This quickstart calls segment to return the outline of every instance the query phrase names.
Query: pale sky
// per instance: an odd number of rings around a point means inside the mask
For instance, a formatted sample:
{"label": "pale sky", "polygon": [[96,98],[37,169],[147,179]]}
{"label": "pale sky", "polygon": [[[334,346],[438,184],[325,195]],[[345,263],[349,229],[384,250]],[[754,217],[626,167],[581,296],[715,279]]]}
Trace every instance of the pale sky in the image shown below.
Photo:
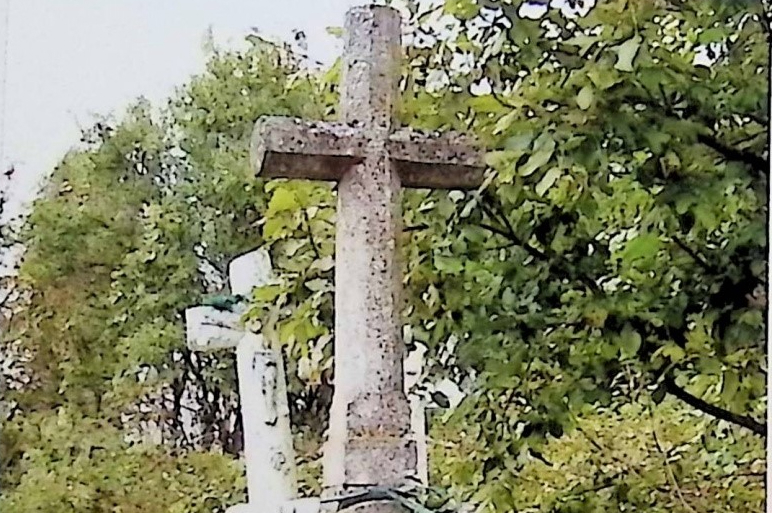
{"label": "pale sky", "polygon": [[[311,58],[330,64],[340,52],[340,42],[325,31],[326,27],[343,25],[345,12],[350,6],[365,3],[358,0],[0,0],[0,46],[5,34],[3,23],[6,7],[9,16],[7,73],[0,80],[0,96],[4,85],[6,98],[4,132],[4,162],[0,162],[0,172],[13,164],[17,170],[13,196],[14,204],[29,201],[40,179],[50,172],[64,154],[79,138],[78,124],[88,128],[95,114],[120,114],[136,97],[145,96],[157,105],[192,75],[202,71],[205,61],[202,43],[210,25],[218,45],[239,46],[251,27],[257,27],[262,34],[291,41],[293,28],[306,32]],[[3,69],[0,52],[0,74]]]}

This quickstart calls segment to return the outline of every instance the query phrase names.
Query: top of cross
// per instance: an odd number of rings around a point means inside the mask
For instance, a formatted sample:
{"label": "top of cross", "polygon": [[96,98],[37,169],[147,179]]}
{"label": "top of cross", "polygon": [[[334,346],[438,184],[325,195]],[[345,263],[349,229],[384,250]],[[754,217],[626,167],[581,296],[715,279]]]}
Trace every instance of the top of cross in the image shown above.
{"label": "top of cross", "polygon": [[396,11],[387,7],[365,6],[352,8],[346,16],[344,54],[345,64],[341,87],[341,118],[343,122],[362,127],[366,130],[390,130],[393,123],[399,91],[398,84],[401,62],[401,19]]}
{"label": "top of cross", "polygon": [[282,117],[263,117],[256,123],[252,143],[252,163],[257,172],[269,177],[300,178],[333,181],[338,181],[348,169],[359,163],[372,151],[371,144],[375,141],[384,145],[389,159],[396,168],[402,186],[433,188],[473,188],[482,182],[481,152],[474,146],[469,138],[459,134],[433,135],[413,130],[396,128],[394,121],[398,105],[401,55],[401,21],[399,13],[390,7],[365,6],[352,8],[347,15],[345,27],[344,62],[341,90],[341,121],[333,123],[301,120]]}

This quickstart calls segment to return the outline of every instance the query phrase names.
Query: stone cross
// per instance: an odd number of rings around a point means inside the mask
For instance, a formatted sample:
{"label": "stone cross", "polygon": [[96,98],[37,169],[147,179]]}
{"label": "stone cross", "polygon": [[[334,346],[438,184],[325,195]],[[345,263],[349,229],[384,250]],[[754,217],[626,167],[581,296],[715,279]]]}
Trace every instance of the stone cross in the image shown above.
{"label": "stone cross", "polygon": [[[232,508],[231,513],[246,511],[261,511],[277,513],[285,507],[288,501],[296,497],[295,457],[292,445],[284,368],[280,351],[266,343],[262,336],[242,326],[240,313],[222,311],[205,306],[186,309],[187,346],[196,350],[212,350],[230,348],[236,349],[238,382],[242,417],[247,476],[248,504]],[[232,294],[249,296],[253,288],[267,283],[270,275],[270,261],[266,251],[258,250],[235,259],[230,266],[229,273]]]}
{"label": "stone cross", "polygon": [[335,387],[324,464],[325,482],[328,492],[356,484],[401,485],[417,471],[416,446],[410,439],[410,409],[403,386],[403,343],[401,339],[401,275],[397,242],[401,227],[400,188],[472,188],[482,183],[481,153],[460,135],[428,135],[395,126],[401,69],[400,15],[389,7],[366,6],[352,8],[346,15],[340,112],[341,122],[317,122],[271,116],[256,121],[250,154],[255,171],[267,177],[322,180],[338,182],[335,284]]}

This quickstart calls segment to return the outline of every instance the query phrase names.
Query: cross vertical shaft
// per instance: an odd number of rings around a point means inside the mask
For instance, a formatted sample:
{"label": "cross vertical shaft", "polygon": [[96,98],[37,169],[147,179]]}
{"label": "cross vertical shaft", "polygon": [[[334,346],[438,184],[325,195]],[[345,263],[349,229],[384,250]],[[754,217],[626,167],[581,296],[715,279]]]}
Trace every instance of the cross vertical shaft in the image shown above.
{"label": "cross vertical shaft", "polygon": [[351,483],[374,483],[395,484],[416,471],[415,446],[406,438],[410,428],[409,405],[403,389],[403,346],[399,319],[401,281],[397,242],[401,223],[400,180],[389,158],[387,145],[397,96],[401,48],[399,15],[390,8],[353,8],[347,16],[341,108],[342,122],[359,127],[367,140],[364,159],[341,176],[338,188],[336,247],[335,396],[333,400],[328,446],[325,456],[325,475],[328,486],[337,487]]}

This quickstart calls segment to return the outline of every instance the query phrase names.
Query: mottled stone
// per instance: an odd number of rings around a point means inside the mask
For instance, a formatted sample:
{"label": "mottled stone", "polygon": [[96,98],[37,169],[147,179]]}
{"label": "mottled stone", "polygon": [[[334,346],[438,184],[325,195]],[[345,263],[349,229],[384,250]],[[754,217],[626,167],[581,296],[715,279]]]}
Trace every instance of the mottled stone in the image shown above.
{"label": "mottled stone", "polygon": [[254,168],[267,177],[298,178],[328,181],[338,181],[347,170],[364,159],[366,151],[367,141],[362,135],[361,130],[351,126],[339,123],[312,122],[284,117],[272,116],[262,118],[256,123],[252,137],[251,158]]}
{"label": "mottled stone", "polygon": [[461,134],[448,133],[439,135],[426,134],[410,129],[400,129],[390,135],[387,145],[388,154],[400,178],[403,187],[441,189],[469,189],[477,187],[481,184],[483,175],[481,166],[482,152],[474,146],[470,138]]}
{"label": "mottled stone", "polygon": [[[294,178],[327,181],[340,181],[347,172],[364,161],[372,139],[366,138],[367,129],[353,124],[312,122],[277,116],[261,118],[256,124],[253,132],[251,158],[255,169],[266,177]],[[437,134],[428,134],[409,129],[399,129],[388,136],[385,149],[390,162],[400,179],[401,186],[411,188],[452,189],[469,189],[479,186],[482,181],[482,153],[466,135],[453,133]]]}
{"label": "mottled stone", "polygon": [[[404,352],[399,315],[402,305],[398,239],[401,228],[400,192],[402,187],[469,188],[482,183],[481,154],[465,137],[450,134],[430,135],[407,129],[395,129],[394,120],[398,110],[401,43],[399,13],[389,7],[355,7],[346,14],[340,123],[325,123],[275,118],[259,119],[252,139],[252,161],[255,171],[269,177],[300,178],[338,181],[338,201],[336,243],[335,350],[335,388],[324,465],[327,492],[338,492],[353,484],[399,485],[418,473],[416,443],[410,433],[411,410],[404,388],[403,364]],[[395,505],[370,505],[354,508],[358,511],[400,511]]]}

